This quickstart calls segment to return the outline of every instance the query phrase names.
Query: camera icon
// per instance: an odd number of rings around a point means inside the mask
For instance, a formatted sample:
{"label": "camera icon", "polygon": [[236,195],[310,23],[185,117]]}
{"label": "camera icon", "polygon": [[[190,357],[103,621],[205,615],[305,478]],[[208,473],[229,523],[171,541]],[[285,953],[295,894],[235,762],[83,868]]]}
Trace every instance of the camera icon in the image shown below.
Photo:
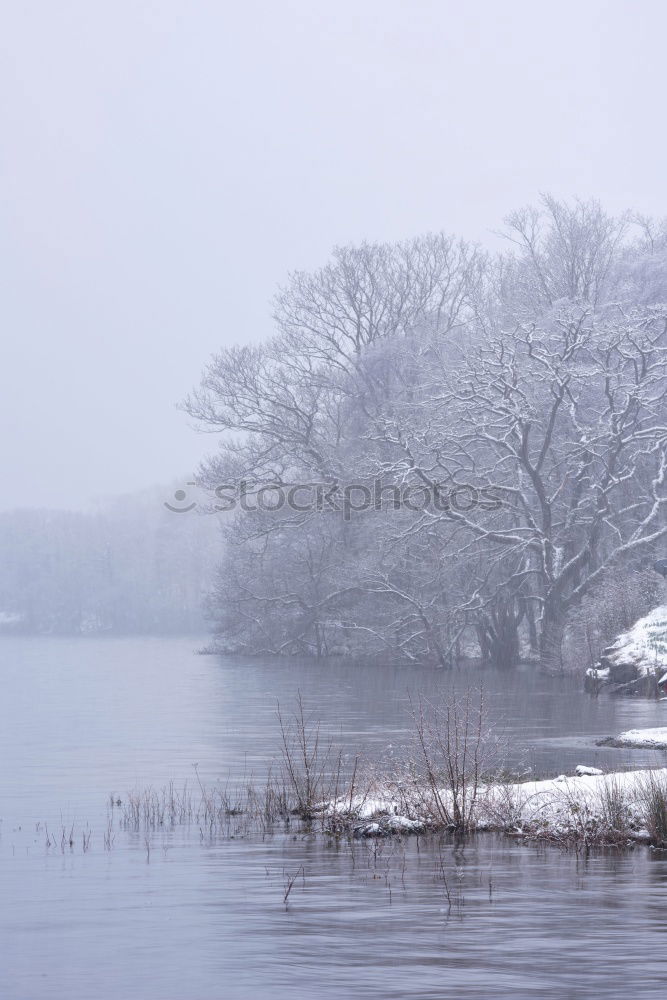
{"label": "camera icon", "polygon": [[[187,504],[188,496],[186,490],[178,488],[174,493],[173,498],[177,503],[177,507],[165,500],[163,506],[172,512],[179,513],[186,513],[195,509],[197,505],[196,500]],[[196,486],[196,482],[188,482],[186,486]]]}

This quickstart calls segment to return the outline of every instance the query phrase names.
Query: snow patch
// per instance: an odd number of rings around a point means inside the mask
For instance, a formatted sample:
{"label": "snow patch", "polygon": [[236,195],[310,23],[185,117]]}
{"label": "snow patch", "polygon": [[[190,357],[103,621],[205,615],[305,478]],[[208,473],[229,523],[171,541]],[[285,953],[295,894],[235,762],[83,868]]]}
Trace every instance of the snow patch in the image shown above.
{"label": "snow patch", "polygon": [[[585,829],[593,834],[605,821],[606,804],[612,798],[622,797],[629,819],[628,836],[640,840],[648,836],[642,827],[641,803],[645,795],[646,781],[652,779],[667,785],[667,769],[642,770],[604,774],[595,768],[579,764],[576,776],[559,775],[555,778],[520,783],[487,785],[479,788],[475,806],[475,828],[479,830],[508,830],[519,835],[554,837],[568,837]],[[414,787],[412,795],[397,787],[377,785],[372,796],[362,796],[345,802],[345,814],[354,816],[358,823],[353,832],[359,837],[385,836],[391,833],[418,832],[433,825],[428,818],[428,791]],[[321,813],[332,816],[342,815],[342,802],[332,801],[322,805]],[[451,791],[442,788],[437,794],[441,801],[451,801]],[[667,746],[667,730],[636,730],[663,734]]]}
{"label": "snow patch", "polygon": [[663,748],[667,749],[667,727],[660,727],[656,728],[636,729],[623,732],[613,742],[617,745],[641,748]]}
{"label": "snow patch", "polygon": [[[638,676],[645,676],[650,672],[659,672],[663,674],[667,672],[667,606],[659,606],[635,623],[631,629],[619,635],[606,652],[604,658],[610,665],[621,666],[629,664],[636,666]],[[602,679],[602,669],[594,672],[598,678]]]}

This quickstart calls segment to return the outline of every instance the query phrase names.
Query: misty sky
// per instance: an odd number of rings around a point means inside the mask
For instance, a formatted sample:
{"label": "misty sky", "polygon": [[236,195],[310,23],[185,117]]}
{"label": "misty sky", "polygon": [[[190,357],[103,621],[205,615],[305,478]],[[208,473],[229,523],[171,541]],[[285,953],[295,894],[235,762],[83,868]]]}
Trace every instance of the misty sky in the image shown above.
{"label": "misty sky", "polygon": [[0,371],[2,506],[80,507],[96,496],[126,492],[190,474],[214,438],[195,434],[174,404],[193,386],[207,357],[221,344],[258,339],[271,332],[271,296],[290,270],[320,266],[335,243],[396,239],[439,228],[491,243],[504,214],[548,189],[559,196],[596,195],[611,209],[666,214],[664,53],[667,7],[661,0],[546,2],[429,2],[280,0],[238,3],[160,0],[24,0],[4,4],[0,18],[0,271],[3,350]]}

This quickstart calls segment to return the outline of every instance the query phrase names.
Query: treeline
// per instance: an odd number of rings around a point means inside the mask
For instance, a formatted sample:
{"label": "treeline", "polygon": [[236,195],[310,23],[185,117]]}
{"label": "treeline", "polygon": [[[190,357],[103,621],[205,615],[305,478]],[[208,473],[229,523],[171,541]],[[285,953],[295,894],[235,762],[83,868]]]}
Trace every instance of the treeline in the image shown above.
{"label": "treeline", "polygon": [[[506,220],[507,251],[493,255],[440,232],[401,243],[339,248],[321,271],[293,274],[275,299],[275,336],[259,346],[224,349],[211,361],[185,409],[209,429],[221,431],[220,450],[199,470],[202,484],[228,499],[231,487],[256,500],[227,521],[225,558],[210,605],[220,645],[249,652],[381,655],[447,663],[468,650],[490,661],[510,666],[526,651],[548,664],[560,663],[571,622],[610,617],[610,601],[632,580],[636,606],[655,600],[656,580],[646,568],[664,544],[667,531],[667,228],[647,219],[608,216],[596,202],[566,204],[546,196],[540,206],[516,212]],[[316,483],[347,497],[388,493],[392,501],[353,512],[344,505],[280,503],[277,489]],[[423,503],[405,502],[406,489],[423,491]]]}
{"label": "treeline", "polygon": [[219,561],[219,529],[215,518],[199,517],[195,513],[173,514],[163,508],[161,491],[111,500],[93,512],[22,510],[0,514],[0,631],[57,634],[80,634],[101,632],[170,634],[200,632],[205,628],[203,612],[204,597],[211,584],[214,564]]}

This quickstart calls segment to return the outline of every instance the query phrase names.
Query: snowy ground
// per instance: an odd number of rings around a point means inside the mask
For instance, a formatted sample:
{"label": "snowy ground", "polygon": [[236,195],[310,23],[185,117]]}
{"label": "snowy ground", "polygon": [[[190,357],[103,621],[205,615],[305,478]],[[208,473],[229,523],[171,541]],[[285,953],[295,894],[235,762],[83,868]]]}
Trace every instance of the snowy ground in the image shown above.
{"label": "snowy ground", "polygon": [[[575,775],[522,783],[485,785],[476,789],[472,825],[475,829],[500,830],[518,835],[607,841],[611,834],[642,841],[651,839],[644,818],[648,784],[658,785],[667,794],[667,768],[606,774],[581,764]],[[445,824],[434,822],[431,793],[417,787],[406,788],[399,785],[376,786],[371,793],[343,802],[323,804],[320,811],[331,816],[346,814],[356,823],[355,832],[361,836],[375,836],[398,832],[417,832]],[[437,794],[445,804],[454,802],[450,791],[442,789]]]}
{"label": "snowy ground", "polygon": [[660,679],[667,671],[667,606],[662,605],[654,609],[646,616],[638,620],[630,630],[618,636],[605,657],[612,665],[632,664],[636,665],[638,677],[651,672],[659,672]]}
{"label": "snowy ground", "polygon": [[639,748],[646,748],[667,749],[667,727],[651,728],[630,730],[622,733],[612,741],[615,746],[625,746]]}

